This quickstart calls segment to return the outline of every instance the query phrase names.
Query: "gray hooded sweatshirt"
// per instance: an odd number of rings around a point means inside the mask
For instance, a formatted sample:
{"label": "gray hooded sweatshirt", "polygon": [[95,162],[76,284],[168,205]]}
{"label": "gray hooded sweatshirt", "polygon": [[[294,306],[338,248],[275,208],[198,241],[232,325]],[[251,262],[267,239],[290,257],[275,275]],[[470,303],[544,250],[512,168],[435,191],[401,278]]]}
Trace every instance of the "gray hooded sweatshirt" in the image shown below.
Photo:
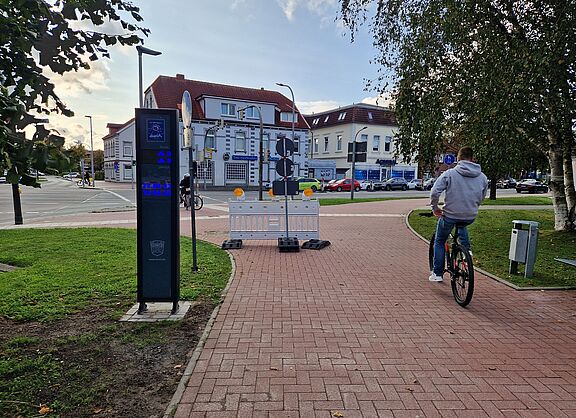
{"label": "gray hooded sweatshirt", "polygon": [[445,204],[443,208],[444,215],[451,219],[467,221],[472,221],[476,218],[479,205],[486,195],[488,188],[488,182],[487,178],[481,171],[480,165],[467,160],[460,160],[454,168],[449,169],[439,176],[431,190],[430,196],[432,209],[437,210],[440,196],[445,190]]}

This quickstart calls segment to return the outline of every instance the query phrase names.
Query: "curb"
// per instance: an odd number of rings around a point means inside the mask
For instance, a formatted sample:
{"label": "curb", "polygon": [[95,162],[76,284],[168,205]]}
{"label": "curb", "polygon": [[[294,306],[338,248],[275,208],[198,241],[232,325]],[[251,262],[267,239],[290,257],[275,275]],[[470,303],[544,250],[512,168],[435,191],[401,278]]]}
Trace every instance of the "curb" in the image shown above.
{"label": "curb", "polygon": [[[576,286],[556,287],[520,287],[513,284],[497,276],[478,267],[474,266],[474,270],[479,272],[484,275],[494,280],[515,290],[520,291],[555,291],[576,290]],[[415,231],[411,226],[408,221],[410,214],[417,210],[422,210],[417,208],[409,211],[405,216],[405,224],[410,231],[419,238],[427,243],[431,240],[425,238]]]}
{"label": "curb", "polygon": [[[193,350],[188,364],[186,368],[175,392],[164,413],[163,418],[169,418],[173,417],[181,400],[194,369],[215,321],[223,302],[220,302],[214,309],[208,321],[204,331],[197,345]],[[230,251],[226,251],[230,259],[232,265],[232,269],[230,274],[230,278],[222,293],[222,300],[226,296],[235,276],[236,268],[234,259]]]}

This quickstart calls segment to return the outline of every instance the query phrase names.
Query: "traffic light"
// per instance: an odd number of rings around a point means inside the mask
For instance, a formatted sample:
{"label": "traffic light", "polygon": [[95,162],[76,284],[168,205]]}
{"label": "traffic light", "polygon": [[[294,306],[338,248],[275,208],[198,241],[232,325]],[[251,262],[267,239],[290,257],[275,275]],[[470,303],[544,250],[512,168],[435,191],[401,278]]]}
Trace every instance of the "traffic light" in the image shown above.
{"label": "traffic light", "polygon": [[240,120],[244,120],[245,118],[245,110],[243,107],[241,110],[240,108],[238,112],[239,114],[239,118]]}
{"label": "traffic light", "polygon": [[268,163],[270,160],[270,150],[266,150],[264,151],[263,162]]}
{"label": "traffic light", "polygon": [[195,178],[197,177],[197,162],[195,161],[193,161],[192,168],[192,177]]}

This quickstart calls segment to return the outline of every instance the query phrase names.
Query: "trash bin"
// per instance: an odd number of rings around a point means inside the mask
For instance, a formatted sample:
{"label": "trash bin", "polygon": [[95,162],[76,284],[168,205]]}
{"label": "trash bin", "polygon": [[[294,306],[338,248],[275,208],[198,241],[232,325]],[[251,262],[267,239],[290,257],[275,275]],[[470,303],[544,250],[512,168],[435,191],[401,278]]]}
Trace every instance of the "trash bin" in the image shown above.
{"label": "trash bin", "polygon": [[513,220],[509,253],[510,265],[509,272],[512,274],[518,274],[518,263],[525,264],[525,269],[524,276],[528,278],[532,277],[533,273],[536,256],[539,226],[539,222],[520,220]]}

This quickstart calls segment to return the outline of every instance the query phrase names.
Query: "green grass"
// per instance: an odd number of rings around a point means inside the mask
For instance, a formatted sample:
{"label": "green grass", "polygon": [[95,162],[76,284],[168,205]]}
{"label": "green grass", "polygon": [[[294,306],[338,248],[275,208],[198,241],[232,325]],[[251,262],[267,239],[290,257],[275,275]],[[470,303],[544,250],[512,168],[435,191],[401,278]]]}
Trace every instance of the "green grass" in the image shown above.
{"label": "green grass", "polygon": [[392,200],[415,199],[419,199],[426,198],[429,196],[415,197],[411,196],[409,197],[389,197],[361,198],[355,198],[351,201],[350,197],[344,198],[324,198],[318,199],[321,206],[339,205],[343,204],[358,203],[368,202],[385,201]]}
{"label": "green grass", "polygon": [[[53,412],[43,416],[75,415],[88,410],[106,397],[115,371],[102,369],[102,361],[106,362],[110,348],[122,345],[138,348],[170,346],[170,335],[187,333],[180,321],[141,324],[121,323],[116,320],[136,302],[136,231],[127,229],[86,229],[20,230],[0,231],[0,262],[17,266],[16,271],[0,273],[0,317],[18,322],[28,330],[47,329],[40,335],[0,335],[0,416],[39,416],[40,404],[47,404]],[[191,274],[191,240],[181,236],[181,271],[180,278],[181,300],[206,300],[217,304],[231,273],[231,264],[227,253],[216,246],[202,241],[197,242],[199,272]],[[91,316],[100,319],[88,329],[80,329],[73,335],[57,336],[60,320],[79,312],[85,325],[92,322]],[[104,358],[99,364],[97,358]]]}
{"label": "green grass", "polygon": [[[477,266],[509,282],[521,287],[542,286],[546,287],[563,286],[576,286],[576,269],[554,260],[555,257],[566,258],[576,258],[576,232],[560,232],[554,231],[554,212],[547,210],[523,210],[519,211],[511,210],[481,210],[477,219],[469,228],[472,248]],[[533,279],[526,279],[523,275],[510,275],[508,271],[509,267],[508,255],[512,225],[512,220],[528,220],[540,222],[540,228],[536,260]],[[409,223],[419,234],[425,237],[430,237],[435,229],[436,219],[417,216],[421,211],[415,211],[410,215]]]}
{"label": "green grass", "polygon": [[522,197],[518,196],[516,197],[499,197],[495,200],[485,199],[482,203],[482,205],[548,205],[552,206],[552,201],[549,197],[541,196],[530,196]]}
{"label": "green grass", "polygon": [[[136,231],[127,229],[86,229],[20,230],[0,231],[0,240],[2,247],[0,262],[21,267],[11,272],[0,273],[0,316],[15,320],[38,320],[42,321],[58,319],[82,310],[92,305],[110,310],[111,314],[117,316],[125,312],[136,300]],[[180,279],[181,299],[188,300],[204,297],[217,302],[230,274],[231,268],[227,254],[212,244],[199,241],[197,245],[198,258],[201,262],[201,271],[191,275],[191,242],[189,238],[181,237],[181,274]]]}

